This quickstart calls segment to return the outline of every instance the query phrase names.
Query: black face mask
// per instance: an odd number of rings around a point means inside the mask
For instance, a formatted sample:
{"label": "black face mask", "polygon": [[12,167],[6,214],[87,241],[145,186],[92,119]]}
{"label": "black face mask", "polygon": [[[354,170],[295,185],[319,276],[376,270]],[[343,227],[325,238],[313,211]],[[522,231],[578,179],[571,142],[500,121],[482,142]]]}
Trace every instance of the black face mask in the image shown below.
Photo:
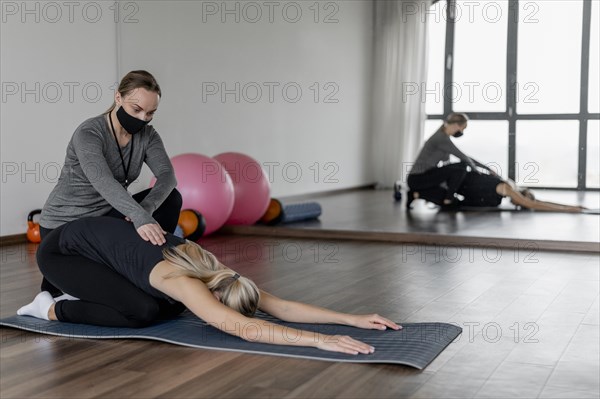
{"label": "black face mask", "polygon": [[457,131],[453,136],[453,137],[458,138],[462,136],[463,136],[464,132],[462,131]]}
{"label": "black face mask", "polygon": [[133,135],[137,133],[143,129],[149,122],[149,121],[140,120],[130,115],[126,112],[122,106],[116,112],[117,118],[122,127],[129,133]]}

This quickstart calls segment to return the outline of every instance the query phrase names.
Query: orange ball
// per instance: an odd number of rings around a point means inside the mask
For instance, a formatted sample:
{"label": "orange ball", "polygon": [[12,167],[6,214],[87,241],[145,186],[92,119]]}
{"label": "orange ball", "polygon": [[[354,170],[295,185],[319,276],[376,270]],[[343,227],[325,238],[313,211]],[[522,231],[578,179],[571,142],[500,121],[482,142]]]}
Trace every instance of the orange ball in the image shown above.
{"label": "orange ball", "polygon": [[185,238],[191,241],[196,241],[201,238],[204,233],[206,229],[206,222],[204,218],[201,213],[195,210],[191,209],[183,209],[180,213],[178,224],[183,231],[184,237]]}
{"label": "orange ball", "polygon": [[263,224],[271,225],[279,223],[283,216],[283,208],[282,204],[279,200],[272,198],[268,206],[267,210],[264,214],[260,220]]}

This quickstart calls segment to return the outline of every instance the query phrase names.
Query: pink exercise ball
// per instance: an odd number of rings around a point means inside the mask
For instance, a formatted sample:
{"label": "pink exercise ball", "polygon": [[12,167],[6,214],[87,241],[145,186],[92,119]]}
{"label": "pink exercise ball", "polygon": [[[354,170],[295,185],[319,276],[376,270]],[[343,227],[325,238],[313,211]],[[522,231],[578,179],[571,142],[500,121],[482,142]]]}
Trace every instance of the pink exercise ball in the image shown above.
{"label": "pink exercise ball", "polygon": [[[220,163],[214,159],[200,154],[188,153],[176,156],[171,159],[177,180],[177,190],[181,193],[183,200],[182,209],[192,209],[198,211],[204,216],[206,223],[206,228],[203,237],[217,230],[224,225],[233,210],[234,202],[234,187],[231,179]],[[152,178],[151,186],[154,186],[156,179]]]}
{"label": "pink exercise ball", "polygon": [[250,225],[255,223],[263,216],[267,209],[270,201],[270,184],[267,176],[258,162],[254,159],[242,153],[231,152],[227,152],[214,156],[214,159],[220,162],[228,173],[232,180],[234,189],[234,204],[233,209],[226,223],[229,225]]}

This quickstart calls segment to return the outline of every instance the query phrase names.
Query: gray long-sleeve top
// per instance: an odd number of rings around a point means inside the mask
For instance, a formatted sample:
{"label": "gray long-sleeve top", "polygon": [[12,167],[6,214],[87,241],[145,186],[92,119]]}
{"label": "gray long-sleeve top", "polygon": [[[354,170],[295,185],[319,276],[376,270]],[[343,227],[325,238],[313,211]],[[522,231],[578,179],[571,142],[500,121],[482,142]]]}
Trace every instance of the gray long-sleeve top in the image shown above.
{"label": "gray long-sleeve top", "polygon": [[126,168],[128,163],[133,140],[133,150],[128,180],[133,181],[139,177],[144,161],[157,178],[155,185],[141,203],[137,203],[121,182],[125,181],[125,174],[116,141],[104,113],[84,121],[75,131],[67,147],[65,160],[58,182],[50,194],[42,210],[40,221],[41,226],[48,229],[54,229],[67,222],[83,217],[104,215],[112,208],[129,217],[136,228],[149,223],[157,223],[151,215],[168,196],[177,184],[173,168],[160,136],[152,126],[148,125],[140,132],[134,135],[126,146],[121,148]]}
{"label": "gray long-sleeve top", "polygon": [[426,141],[417,158],[409,174],[415,175],[420,174],[437,167],[440,162],[447,163],[449,160],[451,154],[457,157],[462,161],[468,164],[475,170],[476,164],[485,168],[488,168],[467,156],[458,149],[451,140],[449,136],[440,128]]}

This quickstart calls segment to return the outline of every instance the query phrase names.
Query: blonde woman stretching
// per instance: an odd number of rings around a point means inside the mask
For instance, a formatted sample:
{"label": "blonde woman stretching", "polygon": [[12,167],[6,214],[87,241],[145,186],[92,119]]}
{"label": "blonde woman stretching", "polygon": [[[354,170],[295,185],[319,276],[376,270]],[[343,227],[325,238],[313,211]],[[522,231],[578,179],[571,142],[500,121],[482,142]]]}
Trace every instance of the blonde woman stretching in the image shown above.
{"label": "blonde woman stretching", "polygon": [[[345,314],[301,303],[284,300],[259,289],[253,282],[221,264],[214,255],[194,243],[165,232],[166,244],[158,247],[141,238],[132,224],[122,219],[100,216],[79,219],[65,224],[54,230],[40,244],[37,254],[38,265],[45,278],[66,294],[54,299],[46,290],[37,295],[33,302],[19,309],[17,314],[58,321],[116,327],[143,327],[159,320],[176,316],[186,308],[207,323],[225,332],[249,341],[285,345],[310,346],[325,350],[351,354],[372,353],[375,348],[347,336],[333,336],[312,332],[296,330],[263,321],[259,323],[252,319],[257,308],[284,321],[306,323],[329,323],[342,324],[368,329],[401,329],[397,324],[376,314],[366,315]],[[295,343],[285,338],[290,335],[301,337]],[[253,328],[245,328],[250,322]]]}

